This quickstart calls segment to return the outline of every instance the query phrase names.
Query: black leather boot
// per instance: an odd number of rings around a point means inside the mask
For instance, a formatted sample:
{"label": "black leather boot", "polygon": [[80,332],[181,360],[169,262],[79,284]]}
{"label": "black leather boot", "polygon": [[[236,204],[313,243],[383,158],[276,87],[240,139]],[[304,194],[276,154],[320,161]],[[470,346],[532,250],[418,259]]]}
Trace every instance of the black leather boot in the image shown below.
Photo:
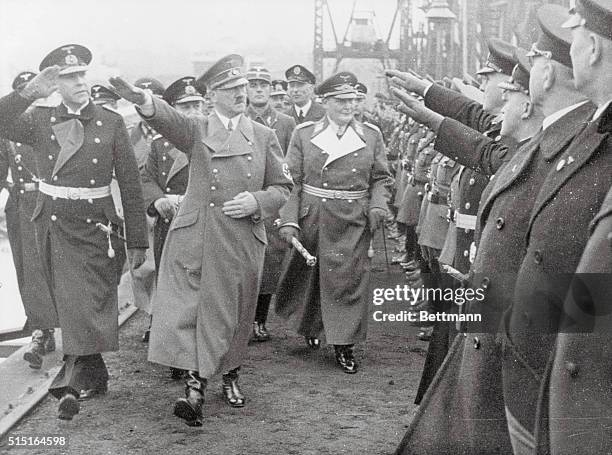
{"label": "black leather boot", "polygon": [[185,387],[185,398],[181,398],[176,401],[174,407],[174,415],[185,420],[188,426],[202,426],[202,406],[204,402],[204,391],[206,387],[207,380],[199,377],[198,372],[192,371],[188,371]]}
{"label": "black leather boot", "polygon": [[58,408],[58,418],[62,420],[72,420],[74,416],[79,412],[80,406],[77,398],[74,394],[70,393],[66,393],[60,400]]}
{"label": "black leather boot", "polygon": [[339,365],[345,373],[349,374],[353,374],[357,372],[358,365],[354,358],[353,345],[334,345],[335,350],[336,360]]}
{"label": "black leather boot", "polygon": [[225,402],[232,407],[238,408],[244,406],[246,399],[242,393],[238,385],[238,373],[239,367],[223,375],[222,391],[224,398]]}
{"label": "black leather boot", "polygon": [[270,337],[269,333],[268,333],[264,323],[260,322],[254,322],[253,325],[253,336],[252,340],[258,342],[263,342],[267,341],[271,338]]}
{"label": "black leather boot", "polygon": [[33,369],[40,369],[42,366],[43,360],[42,356],[46,355],[45,346],[45,336],[43,331],[39,329],[35,329],[32,334],[32,339],[27,351],[24,353],[23,358],[29,363],[29,367]]}

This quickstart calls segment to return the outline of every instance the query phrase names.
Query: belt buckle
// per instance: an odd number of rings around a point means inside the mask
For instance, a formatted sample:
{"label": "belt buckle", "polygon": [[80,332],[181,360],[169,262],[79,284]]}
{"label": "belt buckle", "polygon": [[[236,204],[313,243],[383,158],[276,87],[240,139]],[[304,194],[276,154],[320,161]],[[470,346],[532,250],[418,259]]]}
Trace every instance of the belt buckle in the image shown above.
{"label": "belt buckle", "polygon": [[335,199],[341,199],[341,193],[338,191],[333,191],[333,195],[332,198]]}
{"label": "belt buckle", "polygon": [[80,190],[76,188],[68,188],[67,193],[67,195],[68,199],[73,200],[78,200],[80,197]]}

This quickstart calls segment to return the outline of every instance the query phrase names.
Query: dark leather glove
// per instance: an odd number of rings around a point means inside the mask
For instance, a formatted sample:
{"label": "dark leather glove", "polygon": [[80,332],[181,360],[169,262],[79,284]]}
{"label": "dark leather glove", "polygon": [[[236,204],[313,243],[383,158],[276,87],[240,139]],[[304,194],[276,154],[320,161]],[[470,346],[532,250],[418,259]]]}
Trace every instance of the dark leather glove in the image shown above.
{"label": "dark leather glove", "polygon": [[298,238],[299,238],[299,229],[293,226],[282,226],[279,230],[279,236],[286,242],[290,245],[292,244],[291,241],[293,237]]}
{"label": "dark leather glove", "polygon": [[368,217],[369,221],[370,231],[373,232],[380,227],[380,225],[384,222],[387,213],[385,209],[375,207],[370,209]]}

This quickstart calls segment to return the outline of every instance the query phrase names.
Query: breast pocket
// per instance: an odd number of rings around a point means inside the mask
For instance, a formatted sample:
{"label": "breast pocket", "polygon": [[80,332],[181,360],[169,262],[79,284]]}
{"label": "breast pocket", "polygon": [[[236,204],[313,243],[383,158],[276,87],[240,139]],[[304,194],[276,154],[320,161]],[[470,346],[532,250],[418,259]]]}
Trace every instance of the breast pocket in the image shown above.
{"label": "breast pocket", "polygon": [[170,231],[174,231],[183,228],[194,225],[198,221],[199,209],[191,212],[185,213],[179,213],[174,219],[170,228]]}

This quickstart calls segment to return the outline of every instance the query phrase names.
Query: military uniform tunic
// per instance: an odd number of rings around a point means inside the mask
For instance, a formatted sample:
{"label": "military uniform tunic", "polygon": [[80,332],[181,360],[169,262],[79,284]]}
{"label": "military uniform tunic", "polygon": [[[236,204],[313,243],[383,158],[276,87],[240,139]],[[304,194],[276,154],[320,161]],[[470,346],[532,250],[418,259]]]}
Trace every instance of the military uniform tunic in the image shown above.
{"label": "military uniform tunic", "polygon": [[[111,225],[115,231],[122,230],[123,222],[117,215],[111,195],[95,199],[66,199],[47,195],[40,192],[33,215],[40,254],[62,329],[64,354],[85,355],[118,349],[118,320],[117,283],[124,257],[124,244],[113,234],[110,240],[116,255],[113,259],[108,255],[109,239],[95,224]],[[62,187],[91,188],[110,186],[114,170],[120,187],[125,221],[125,234],[128,248],[147,248],[147,242],[141,185],[135,158],[123,120],[120,115],[89,102],[78,115],[69,114],[63,103],[56,107],[37,107],[22,117],[30,102],[15,92],[0,99],[0,128],[4,137],[33,146],[39,177],[49,184]]]}

